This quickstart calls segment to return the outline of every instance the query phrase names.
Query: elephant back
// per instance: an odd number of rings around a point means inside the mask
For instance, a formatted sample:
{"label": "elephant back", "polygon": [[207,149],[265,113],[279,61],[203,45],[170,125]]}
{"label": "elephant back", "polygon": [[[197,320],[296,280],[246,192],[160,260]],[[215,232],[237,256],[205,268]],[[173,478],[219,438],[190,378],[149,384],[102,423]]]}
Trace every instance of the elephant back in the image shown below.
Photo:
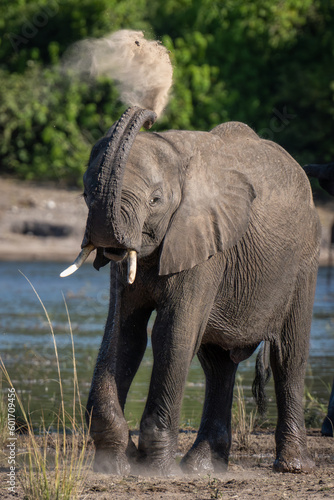
{"label": "elephant back", "polygon": [[227,139],[231,140],[234,135],[237,139],[244,138],[250,138],[254,140],[260,140],[260,137],[256,134],[254,130],[246,124],[236,121],[230,121],[232,122],[227,122],[219,125],[212,129],[210,133],[217,135],[222,139]]}

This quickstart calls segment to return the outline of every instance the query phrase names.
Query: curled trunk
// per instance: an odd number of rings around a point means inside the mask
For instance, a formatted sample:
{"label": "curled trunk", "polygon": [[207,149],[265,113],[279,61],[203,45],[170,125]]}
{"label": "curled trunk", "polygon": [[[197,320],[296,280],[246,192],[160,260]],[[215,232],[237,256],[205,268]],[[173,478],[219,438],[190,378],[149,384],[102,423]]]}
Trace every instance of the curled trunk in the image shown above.
{"label": "curled trunk", "polygon": [[[156,114],[152,111],[143,109],[136,107],[130,107],[122,116],[117,123],[110,138],[102,159],[98,177],[98,182],[94,196],[94,202],[89,214],[87,226],[91,226],[96,223],[97,216],[106,233],[112,236],[117,243],[127,248],[133,248],[127,230],[122,223],[121,216],[121,201],[122,187],[125,168],[130,151],[135,138],[141,127],[150,128],[156,119]],[[87,227],[88,236],[91,228]],[[88,238],[86,236],[85,242],[86,244]]]}

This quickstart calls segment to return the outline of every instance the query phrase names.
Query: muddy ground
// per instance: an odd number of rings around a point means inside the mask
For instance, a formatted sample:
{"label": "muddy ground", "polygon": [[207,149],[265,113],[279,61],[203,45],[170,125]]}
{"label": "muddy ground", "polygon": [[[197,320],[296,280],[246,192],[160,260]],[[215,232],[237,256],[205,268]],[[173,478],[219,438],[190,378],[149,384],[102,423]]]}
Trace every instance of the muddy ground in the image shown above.
{"label": "muddy ground", "polygon": [[[87,210],[80,190],[74,190],[62,189],[56,186],[44,186],[0,177],[0,260],[39,260],[72,261],[76,256],[80,248],[86,222]],[[329,247],[331,227],[334,222],[334,201],[324,205],[317,203],[317,208],[323,228],[323,234],[321,252],[321,265],[327,265],[329,261]],[[34,229],[40,229],[44,227],[45,235],[34,235]],[[52,232],[56,233],[58,228],[64,228],[63,235],[52,235]],[[90,261],[94,260],[92,254]],[[334,253],[332,263],[334,265]]]}
{"label": "muddy ground", "polygon": [[[235,438],[233,442],[229,467],[227,472],[219,475],[214,473],[201,476],[187,476],[181,475],[168,478],[135,475],[123,476],[109,476],[96,473],[88,469],[83,488],[80,498],[87,500],[145,500],[150,498],[171,500],[175,499],[182,500],[233,499],[301,499],[305,500],[316,499],[334,498],[334,439],[321,436],[319,430],[308,430],[308,445],[310,454],[316,463],[314,471],[308,474],[288,474],[276,473],[272,471],[272,465],[274,458],[274,430],[259,430],[251,434],[249,449],[241,449]],[[0,498],[6,500],[12,498],[23,499],[24,495],[20,483],[20,469],[16,469],[16,485],[14,497],[7,489],[7,474],[9,470],[6,461],[7,452],[2,454],[0,470]],[[178,455],[183,455],[191,445],[195,438],[195,431],[180,431]],[[24,437],[19,437],[17,449],[24,446]]]}

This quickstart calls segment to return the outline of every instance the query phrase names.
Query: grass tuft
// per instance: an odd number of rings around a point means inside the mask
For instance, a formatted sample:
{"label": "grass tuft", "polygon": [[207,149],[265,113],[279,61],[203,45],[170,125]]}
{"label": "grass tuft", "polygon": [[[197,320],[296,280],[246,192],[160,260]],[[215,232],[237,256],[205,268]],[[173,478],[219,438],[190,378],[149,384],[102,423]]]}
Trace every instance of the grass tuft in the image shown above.
{"label": "grass tuft", "polygon": [[8,434],[8,416],[7,405],[5,401],[5,399],[2,388],[3,384],[2,372],[1,374],[0,372],[0,452],[1,454],[7,440]]}
{"label": "grass tuft", "polygon": [[[46,428],[43,418],[39,436],[35,435],[30,416],[16,391],[16,399],[27,434],[26,443],[26,449],[22,452],[19,479],[26,500],[76,500],[82,492],[86,475],[88,472],[91,459],[88,449],[89,431],[85,426],[84,410],[81,403],[77,374],[73,334],[68,308],[64,296],[63,298],[67,315],[72,345],[73,381],[73,407],[71,412],[67,412],[65,407],[62,380],[56,340],[52,323],[44,304],[33,285],[25,275],[21,273],[29,283],[38,299],[44,311],[53,341],[57,367],[61,401],[59,411],[55,418],[56,424],[56,432],[52,432],[50,427]],[[5,380],[10,387],[14,388],[9,373],[0,357],[0,367]],[[3,409],[4,400],[0,405],[0,431],[2,436],[2,428],[7,426]],[[79,408],[80,416],[79,422],[77,422],[76,412]]]}
{"label": "grass tuft", "polygon": [[[322,403],[311,393],[309,389],[305,388],[304,396],[305,396],[304,414],[305,422],[306,427],[317,428],[321,427],[323,420],[326,415],[327,411],[327,404]],[[330,387],[329,390],[330,393]]]}
{"label": "grass tuft", "polygon": [[236,400],[232,408],[232,427],[234,431],[234,435],[240,449],[243,450],[249,450],[251,443],[252,438],[251,435],[254,430],[256,417],[256,410],[254,411],[252,410],[247,416],[246,407],[244,393],[242,385],[238,382],[236,385]]}

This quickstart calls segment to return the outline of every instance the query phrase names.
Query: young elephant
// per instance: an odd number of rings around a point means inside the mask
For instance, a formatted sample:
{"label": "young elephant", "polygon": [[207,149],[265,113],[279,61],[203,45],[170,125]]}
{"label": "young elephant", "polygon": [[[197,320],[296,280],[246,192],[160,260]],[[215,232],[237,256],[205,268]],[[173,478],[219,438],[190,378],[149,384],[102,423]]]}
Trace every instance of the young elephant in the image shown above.
{"label": "young elephant", "polygon": [[[231,441],[231,409],[234,382],[238,363],[249,357],[262,340],[269,340],[278,411],[275,470],[290,472],[308,471],[314,465],[307,452],[302,400],[319,251],[320,229],[308,179],[300,166],[278,145],[260,138],[246,125],[235,122],[222,124],[209,132],[169,131],[162,133],[138,132],[143,125],[148,128],[156,119],[153,112],[132,106],[93,148],[84,180],[86,201],[89,211],[81,254],[65,275],[77,268],[93,248],[98,249],[94,265],[97,269],[111,261],[111,281],[109,314],[94,374],[86,412],[91,416],[91,432],[96,448],[95,466],[100,471],[123,474],[129,471],[132,460],[152,466],[157,473],[168,474],[174,470],[181,402],[189,366],[194,356],[198,356],[206,376],[206,394],[201,424],[195,442],[181,462],[182,470],[193,473],[225,470],[227,465]],[[128,390],[144,354],[147,342],[147,324],[153,309],[157,314],[152,335],[154,363],[146,406],[141,421],[138,451],[132,442],[123,412]]]}

